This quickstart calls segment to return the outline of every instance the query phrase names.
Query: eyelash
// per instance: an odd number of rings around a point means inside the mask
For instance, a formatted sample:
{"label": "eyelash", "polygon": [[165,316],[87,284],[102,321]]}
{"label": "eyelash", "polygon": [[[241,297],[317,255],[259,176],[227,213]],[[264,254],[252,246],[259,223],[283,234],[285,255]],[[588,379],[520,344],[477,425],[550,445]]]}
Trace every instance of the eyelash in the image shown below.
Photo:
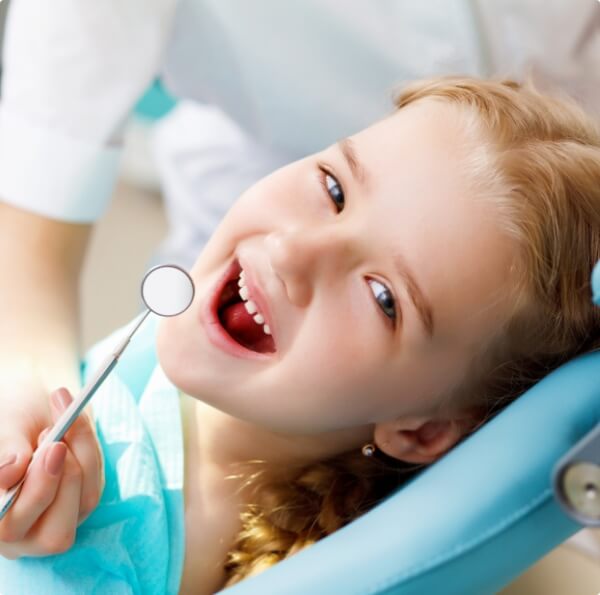
{"label": "eyelash", "polygon": [[[332,178],[340,189],[345,204],[345,195],[342,186],[336,176],[323,165],[319,164],[318,166],[320,171],[319,176],[319,180],[324,192],[331,202],[333,201],[327,182],[327,177]],[[392,324],[395,328],[398,318],[398,314],[397,301],[392,291],[383,283],[375,279],[370,279],[374,282],[384,287],[391,297],[394,309],[394,316],[393,320],[386,314],[377,300],[378,296],[374,296],[378,306],[381,312],[386,319],[387,323]],[[337,213],[341,213],[341,209],[338,210],[337,204],[334,203]]]}
{"label": "eyelash", "polygon": [[[328,169],[321,165],[319,165],[320,173],[319,177],[321,185],[324,190],[326,195],[333,201],[333,199],[331,196],[329,188],[327,184],[327,177],[331,177],[337,184],[341,190],[342,194],[345,204],[345,197],[343,189],[341,185],[335,176]],[[337,212],[341,212],[340,208]],[[338,210],[337,203],[336,205],[335,205]]]}

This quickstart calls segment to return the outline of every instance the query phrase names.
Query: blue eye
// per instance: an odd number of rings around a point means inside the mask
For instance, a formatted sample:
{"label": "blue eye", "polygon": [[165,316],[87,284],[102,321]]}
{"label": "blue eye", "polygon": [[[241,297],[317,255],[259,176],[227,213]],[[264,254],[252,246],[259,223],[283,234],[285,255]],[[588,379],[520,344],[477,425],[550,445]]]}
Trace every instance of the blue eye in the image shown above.
{"label": "blue eye", "polygon": [[375,286],[376,291],[374,292],[376,300],[384,313],[391,321],[395,323],[397,315],[396,312],[395,300],[391,291],[384,285],[378,281],[373,279],[369,279],[369,283],[371,287]]}
{"label": "blue eye", "polygon": [[[327,193],[334,203],[338,213],[344,208],[345,200],[343,189],[335,177],[325,170],[321,168],[322,175],[320,176],[322,185]],[[340,207],[338,202],[342,203]]]}

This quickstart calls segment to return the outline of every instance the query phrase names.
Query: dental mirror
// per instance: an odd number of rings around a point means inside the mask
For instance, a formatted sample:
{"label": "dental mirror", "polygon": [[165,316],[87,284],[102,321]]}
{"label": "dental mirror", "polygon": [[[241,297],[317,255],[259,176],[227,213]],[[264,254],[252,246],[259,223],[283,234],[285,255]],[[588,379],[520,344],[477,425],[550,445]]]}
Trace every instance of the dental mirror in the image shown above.
{"label": "dental mirror", "polygon": [[194,293],[194,285],[188,273],[177,265],[158,265],[147,272],[142,282],[141,290],[142,298],[148,309],[160,316],[170,317],[180,314],[188,308],[193,301]]}
{"label": "dental mirror", "polygon": [[149,314],[153,312],[159,316],[172,317],[182,313],[190,306],[193,300],[195,291],[193,281],[187,272],[179,266],[170,264],[156,266],[149,270],[142,279],[141,290],[142,298],[148,309],[133,329],[116,347],[103,363],[81,392],[70,404],[46,435],[34,452],[29,465],[22,479],[5,493],[0,499],[0,521],[17,498],[33,462],[41,451],[50,443],[60,441],[79,415],[85,406],[112,370],[134,334]]}

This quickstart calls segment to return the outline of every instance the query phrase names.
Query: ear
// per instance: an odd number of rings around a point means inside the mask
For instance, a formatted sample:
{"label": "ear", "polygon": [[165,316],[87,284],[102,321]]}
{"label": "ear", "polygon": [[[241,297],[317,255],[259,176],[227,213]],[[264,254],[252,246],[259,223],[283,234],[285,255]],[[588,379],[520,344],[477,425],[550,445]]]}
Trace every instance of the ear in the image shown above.
{"label": "ear", "polygon": [[378,448],[389,456],[403,461],[415,463],[432,463],[453,447],[474,425],[475,421],[471,415],[465,414],[454,418],[440,419],[420,416],[413,416],[400,418],[391,422],[376,424],[374,434],[374,439]]}

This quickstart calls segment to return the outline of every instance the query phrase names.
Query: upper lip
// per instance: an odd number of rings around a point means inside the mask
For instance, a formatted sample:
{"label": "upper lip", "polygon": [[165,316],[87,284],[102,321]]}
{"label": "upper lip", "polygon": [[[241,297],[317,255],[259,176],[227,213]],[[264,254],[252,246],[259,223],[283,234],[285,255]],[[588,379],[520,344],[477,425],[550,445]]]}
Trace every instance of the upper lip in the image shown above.
{"label": "upper lip", "polygon": [[269,302],[262,288],[264,285],[258,277],[255,270],[249,267],[246,260],[238,255],[238,261],[242,269],[245,273],[245,283],[248,289],[249,295],[249,300],[253,301],[264,318],[266,323],[269,327],[275,346],[278,344],[274,319],[273,319]]}

